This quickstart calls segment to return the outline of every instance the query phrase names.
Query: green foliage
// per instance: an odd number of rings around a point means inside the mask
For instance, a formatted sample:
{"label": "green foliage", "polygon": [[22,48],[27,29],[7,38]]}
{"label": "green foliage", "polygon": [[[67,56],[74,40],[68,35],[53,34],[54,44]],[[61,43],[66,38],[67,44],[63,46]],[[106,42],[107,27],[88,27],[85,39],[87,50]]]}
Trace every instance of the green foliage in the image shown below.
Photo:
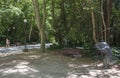
{"label": "green foliage", "polygon": [[[97,39],[100,40],[101,34],[100,36],[102,23],[101,18],[101,7],[100,9],[101,1],[99,0],[46,0],[46,10],[47,12],[45,32],[46,36],[46,42],[51,42],[58,45],[54,45],[54,48],[61,47],[70,47],[81,46],[88,49],[92,48],[94,45],[92,37],[92,31],[93,31],[92,27],[91,14],[91,10],[95,12],[95,17],[96,29]],[[23,21],[25,17],[28,21],[27,26],[26,32],[27,30],[27,40],[28,42],[29,31],[30,33],[30,28],[32,25],[32,31],[29,43],[35,42],[39,42],[40,40],[38,34],[38,30],[36,24],[35,16],[32,4],[32,0],[4,0],[0,1],[0,35],[6,35],[4,36],[10,38],[11,42],[20,41],[18,42],[24,43],[24,39],[25,33],[24,34],[25,29],[25,25]],[[120,35],[120,9],[118,3],[119,0],[114,0],[113,3],[112,13],[111,22],[111,31],[110,35],[112,35],[111,43],[115,46],[120,46],[120,41],[119,43]],[[42,0],[39,0],[40,8],[40,18],[43,18],[43,11],[42,6],[43,8],[43,4]],[[3,38],[1,41],[1,44],[5,43],[4,42]],[[41,20],[40,20],[41,22],[43,21]],[[15,28],[15,29],[12,28],[16,27]]]}
{"label": "green foliage", "polygon": [[113,47],[112,49],[112,53],[114,57],[116,57],[120,59],[120,48]]}
{"label": "green foliage", "polygon": [[120,0],[116,0],[115,2],[114,0],[114,4],[112,9],[113,13],[112,18],[112,29],[113,41],[113,45],[120,46],[119,37],[120,39],[120,10],[119,6],[120,8],[119,1]]}
{"label": "green foliage", "polygon": [[48,49],[49,50],[57,50],[62,49],[62,46],[55,44],[51,45]]}
{"label": "green foliage", "polygon": [[[25,32],[24,34],[25,29],[24,25],[25,26],[23,21],[25,17],[28,21],[27,26],[26,32],[27,30],[27,34],[29,34],[30,30],[30,26],[32,25],[34,27],[32,27],[35,34],[39,34],[35,32],[39,30],[35,28],[37,28],[35,24],[35,20],[33,20],[34,16],[35,16],[33,11],[33,7],[31,6],[32,4],[31,0],[4,0],[0,2],[1,6],[0,4],[0,35],[4,35],[3,34],[11,40],[11,43],[19,42],[24,43],[24,38]],[[32,37],[30,37],[34,39],[30,39],[33,40],[35,39],[33,38],[39,38],[37,37],[33,37],[34,35],[32,32]],[[3,41],[2,39],[1,43]],[[28,39],[28,36],[27,37]]]}

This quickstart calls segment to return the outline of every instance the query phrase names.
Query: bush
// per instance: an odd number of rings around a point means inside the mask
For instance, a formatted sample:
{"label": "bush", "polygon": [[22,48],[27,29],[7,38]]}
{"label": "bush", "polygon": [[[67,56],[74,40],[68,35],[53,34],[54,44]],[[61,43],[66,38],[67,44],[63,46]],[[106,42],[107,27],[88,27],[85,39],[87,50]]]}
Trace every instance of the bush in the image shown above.
{"label": "bush", "polygon": [[120,60],[120,49],[115,47],[113,47],[112,50],[113,56],[119,58]]}
{"label": "bush", "polygon": [[55,44],[51,45],[50,46],[48,49],[51,50],[57,50],[62,48],[62,46]]}

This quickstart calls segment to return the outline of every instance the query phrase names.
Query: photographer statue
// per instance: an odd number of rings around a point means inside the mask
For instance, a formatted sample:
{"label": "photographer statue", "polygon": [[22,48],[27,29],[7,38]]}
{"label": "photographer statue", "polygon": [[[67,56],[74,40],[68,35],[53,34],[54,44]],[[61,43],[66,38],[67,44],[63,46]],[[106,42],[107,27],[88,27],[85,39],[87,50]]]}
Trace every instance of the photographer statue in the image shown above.
{"label": "photographer statue", "polygon": [[103,65],[105,68],[109,68],[110,67],[110,63],[112,60],[112,52],[108,44],[107,43],[102,41],[103,42],[98,42],[95,46],[101,54],[102,56],[103,61]]}

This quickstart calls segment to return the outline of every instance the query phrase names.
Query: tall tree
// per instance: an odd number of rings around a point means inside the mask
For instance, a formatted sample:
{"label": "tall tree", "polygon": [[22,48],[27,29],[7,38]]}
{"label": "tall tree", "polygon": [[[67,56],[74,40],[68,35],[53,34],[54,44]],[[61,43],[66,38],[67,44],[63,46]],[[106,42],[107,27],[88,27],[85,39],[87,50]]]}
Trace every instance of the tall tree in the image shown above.
{"label": "tall tree", "polygon": [[93,39],[96,44],[98,42],[96,38],[96,31],[95,18],[94,11],[91,11],[92,24],[93,28]]}
{"label": "tall tree", "polygon": [[43,17],[43,22],[41,24],[40,20],[41,22],[40,17],[39,3],[38,0],[31,0],[33,1],[34,11],[35,9],[36,18],[37,26],[39,30],[39,35],[41,39],[40,38],[41,42],[41,51],[44,52],[45,52],[45,25],[46,15],[46,11],[45,6],[46,8],[45,4],[45,0],[43,0],[43,6],[44,10]]}
{"label": "tall tree", "polygon": [[101,26],[102,30],[102,33],[101,34],[103,38],[101,39],[104,40],[106,43],[106,36],[107,38],[106,34],[107,36],[106,32],[107,34],[106,30],[107,32],[106,25],[104,17],[103,4],[104,0],[101,0],[101,14],[103,26]]}
{"label": "tall tree", "polygon": [[112,9],[112,0],[104,0],[104,4],[103,8],[104,12],[104,17],[107,29],[106,27],[106,35],[107,33],[106,37],[106,40],[109,44],[110,32],[110,27],[111,23]]}

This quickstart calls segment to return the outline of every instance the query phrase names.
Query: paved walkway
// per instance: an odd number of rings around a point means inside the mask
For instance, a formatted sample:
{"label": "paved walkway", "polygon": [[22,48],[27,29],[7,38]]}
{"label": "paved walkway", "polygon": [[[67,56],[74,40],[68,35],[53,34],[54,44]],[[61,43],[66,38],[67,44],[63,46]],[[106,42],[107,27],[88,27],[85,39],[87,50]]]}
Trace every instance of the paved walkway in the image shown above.
{"label": "paved walkway", "polygon": [[[26,47],[24,46],[13,46],[9,47],[5,48],[7,47],[0,47],[0,53],[13,52],[19,52],[24,51],[22,50]],[[29,49],[40,48],[41,45],[40,44],[36,44],[34,45],[27,45],[28,50]],[[50,47],[51,44],[52,46],[52,43],[47,43],[46,46],[46,48]]]}

